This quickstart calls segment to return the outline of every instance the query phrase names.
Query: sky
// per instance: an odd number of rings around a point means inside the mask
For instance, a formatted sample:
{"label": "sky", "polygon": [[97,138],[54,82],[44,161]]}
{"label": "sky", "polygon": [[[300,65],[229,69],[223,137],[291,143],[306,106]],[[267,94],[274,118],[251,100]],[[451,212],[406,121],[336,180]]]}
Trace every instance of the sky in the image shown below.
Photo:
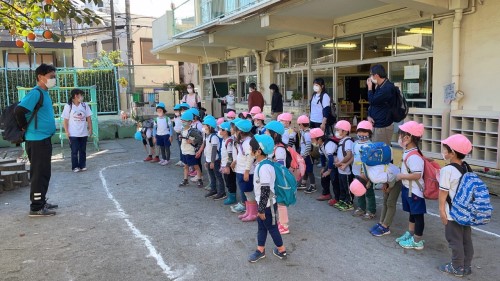
{"label": "sky", "polygon": [[[158,18],[164,15],[167,9],[170,9],[171,0],[130,0],[131,9],[131,13],[141,15],[154,17]],[[120,12],[125,12],[125,0],[115,0],[115,4]],[[179,1],[173,1],[175,3]]]}

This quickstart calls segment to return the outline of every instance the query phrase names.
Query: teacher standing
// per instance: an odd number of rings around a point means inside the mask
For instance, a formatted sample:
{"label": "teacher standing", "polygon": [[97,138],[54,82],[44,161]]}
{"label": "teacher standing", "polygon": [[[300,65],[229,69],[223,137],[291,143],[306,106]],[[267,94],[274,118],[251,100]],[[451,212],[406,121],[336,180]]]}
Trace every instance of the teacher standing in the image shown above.
{"label": "teacher standing", "polygon": [[383,142],[389,145],[391,145],[394,127],[391,111],[392,106],[395,100],[394,93],[394,84],[388,80],[385,68],[381,65],[377,64],[372,67],[370,71],[370,76],[367,80],[368,94],[368,100],[370,104],[368,111],[368,120],[373,124],[374,128],[372,140],[375,142]]}
{"label": "teacher standing", "polygon": [[248,112],[250,112],[253,107],[256,106],[260,107],[261,111],[263,111],[264,103],[264,99],[262,93],[256,90],[256,84],[254,83],[250,83],[249,88],[248,107]]}

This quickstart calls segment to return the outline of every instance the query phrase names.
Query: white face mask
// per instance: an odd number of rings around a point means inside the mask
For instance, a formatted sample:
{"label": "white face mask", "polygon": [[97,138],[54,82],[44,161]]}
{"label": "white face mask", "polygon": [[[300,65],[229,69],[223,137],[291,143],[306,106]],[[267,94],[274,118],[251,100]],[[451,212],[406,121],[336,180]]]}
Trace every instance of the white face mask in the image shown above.
{"label": "white face mask", "polygon": [[314,85],[313,88],[314,92],[319,93],[320,93],[321,89],[321,87],[317,85]]}
{"label": "white face mask", "polygon": [[79,98],[79,102],[82,103],[84,99],[83,100],[83,96],[80,96]]}
{"label": "white face mask", "polygon": [[47,79],[46,83],[45,84],[48,89],[52,88],[56,86],[56,78],[51,78],[53,79]]}
{"label": "white face mask", "polygon": [[338,131],[335,132],[335,137],[337,138],[341,138],[342,136],[340,132]]}
{"label": "white face mask", "polygon": [[406,145],[403,141],[402,138],[398,138],[398,145],[405,150],[406,149]]}
{"label": "white face mask", "polygon": [[234,93],[234,91],[229,91],[229,95],[233,95]]}
{"label": "white face mask", "polygon": [[371,81],[376,84],[377,82],[377,80],[373,77],[371,77]]}
{"label": "white face mask", "polygon": [[193,89],[187,89],[188,93],[190,94],[194,92]]}
{"label": "white face mask", "polygon": [[319,147],[318,143],[312,143],[313,147]]}
{"label": "white face mask", "polygon": [[175,116],[178,116],[176,117],[180,116],[180,113],[179,112],[175,112]]}

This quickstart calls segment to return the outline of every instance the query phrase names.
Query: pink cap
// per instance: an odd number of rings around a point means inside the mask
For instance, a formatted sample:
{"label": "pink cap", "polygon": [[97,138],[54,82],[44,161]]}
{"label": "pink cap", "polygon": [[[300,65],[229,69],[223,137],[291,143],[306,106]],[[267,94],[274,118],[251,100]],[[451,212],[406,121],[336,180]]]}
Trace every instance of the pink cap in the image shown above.
{"label": "pink cap", "polygon": [[299,124],[309,124],[310,121],[307,115],[302,115],[298,117],[297,122]]}
{"label": "pink cap", "polygon": [[349,132],[351,131],[351,125],[348,121],[344,120],[341,120],[336,123],[335,128],[343,130]]}
{"label": "pink cap", "polygon": [[232,118],[236,118],[236,113],[234,111],[230,111],[227,113],[227,117]]}
{"label": "pink cap", "polygon": [[260,113],[256,114],[253,118],[254,119],[261,120],[265,120],[265,118],[264,114]]}
{"label": "pink cap", "polygon": [[246,117],[247,119],[247,117],[249,113],[250,112],[243,112],[241,113],[245,119]]}
{"label": "pink cap", "polygon": [[366,192],[367,190],[363,184],[358,179],[354,179],[350,185],[350,190],[354,195],[358,197],[363,196]]}
{"label": "pink cap", "polygon": [[364,120],[365,121],[361,121],[357,126],[357,129],[362,129],[366,130],[373,131],[373,124],[371,122]]}
{"label": "pink cap", "polygon": [[261,113],[262,111],[260,107],[259,106],[255,106],[251,108],[250,113],[250,114],[254,115],[255,114]]}
{"label": "pink cap", "polygon": [[290,113],[283,113],[278,116],[278,121],[284,121],[291,122],[293,118],[292,114]]}
{"label": "pink cap", "polygon": [[319,128],[314,128],[310,130],[310,134],[311,138],[318,138],[324,136],[324,131]]}
{"label": "pink cap", "polygon": [[399,126],[399,129],[404,132],[411,134],[412,136],[421,137],[423,136],[424,130],[424,125],[414,121],[409,121]]}
{"label": "pink cap", "polygon": [[459,134],[455,134],[442,141],[442,144],[444,144],[448,145],[451,149],[462,154],[466,155],[470,153],[472,149],[472,145],[469,139],[463,135]]}
{"label": "pink cap", "polygon": [[224,118],[222,117],[220,118],[218,118],[216,123],[217,125],[218,126],[224,122],[225,122]]}

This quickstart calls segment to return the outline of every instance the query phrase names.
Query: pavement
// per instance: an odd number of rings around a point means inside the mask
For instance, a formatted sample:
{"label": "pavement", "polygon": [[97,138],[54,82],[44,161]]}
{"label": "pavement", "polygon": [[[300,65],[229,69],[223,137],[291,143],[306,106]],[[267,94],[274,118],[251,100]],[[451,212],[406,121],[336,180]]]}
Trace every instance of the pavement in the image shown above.
{"label": "pavement", "polygon": [[[173,165],[178,160],[178,146],[172,145],[172,164],[167,166],[142,162],[145,152],[141,143],[131,139],[101,141],[101,151],[94,151],[89,147],[86,172],[75,173],[71,171],[69,148],[54,147],[51,180],[48,195],[50,202],[60,204],[55,217],[29,218],[29,188],[25,187],[0,194],[0,280],[225,280],[456,280],[456,278],[439,272],[437,266],[450,260],[450,253],[444,235],[444,229],[437,215],[437,201],[428,202],[429,214],[425,216],[425,249],[421,251],[403,249],[393,241],[406,230],[408,217],[399,206],[390,235],[378,238],[371,236],[367,230],[377,221],[364,221],[315,200],[320,192],[310,195],[299,192],[297,204],[289,208],[291,233],[283,237],[289,256],[287,260],[280,260],[272,255],[273,241],[268,237],[266,258],[252,265],[247,260],[248,255],[255,250],[257,226],[255,222],[242,223],[222,202],[204,198],[205,191],[193,185],[179,189],[178,184],[182,179],[182,169]],[[499,280],[500,272],[497,248],[500,244],[500,222],[495,210],[492,223],[473,230],[474,249],[473,274],[464,280]],[[499,211],[500,198],[492,197],[494,208]],[[16,156],[20,151],[11,149],[5,152]],[[378,205],[382,194],[376,191]]]}

